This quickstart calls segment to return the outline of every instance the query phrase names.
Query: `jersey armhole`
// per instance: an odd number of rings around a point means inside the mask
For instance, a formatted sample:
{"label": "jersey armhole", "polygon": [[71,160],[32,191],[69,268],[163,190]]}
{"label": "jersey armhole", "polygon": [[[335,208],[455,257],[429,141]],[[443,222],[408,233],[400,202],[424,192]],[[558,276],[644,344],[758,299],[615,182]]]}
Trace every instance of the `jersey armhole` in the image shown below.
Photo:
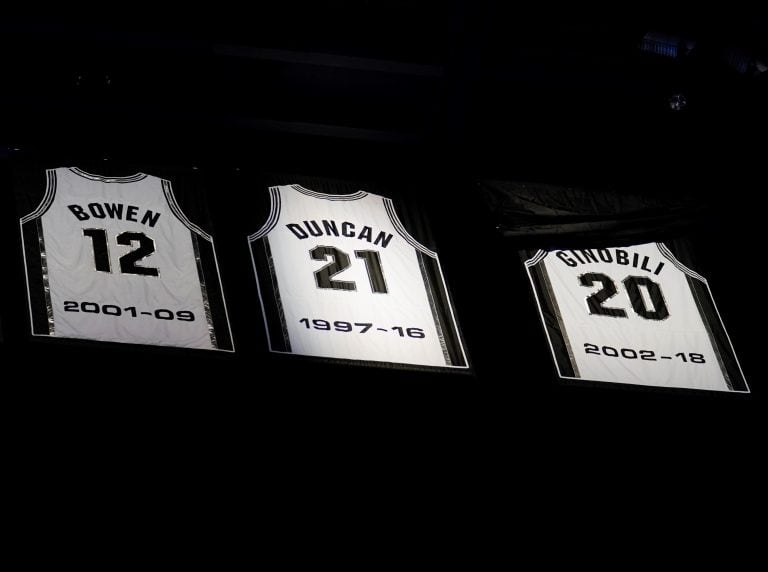
{"label": "jersey armhole", "polygon": [[46,169],[46,190],[39,204],[35,210],[20,219],[21,225],[40,217],[49,209],[55,196],[57,178],[56,169]]}
{"label": "jersey armhole", "polygon": [[162,188],[167,202],[172,212],[189,230],[203,238],[209,242],[212,242],[212,237],[198,226],[191,222],[183,212],[177,202],[173,193],[171,182],[165,179],[161,179]]}
{"label": "jersey armhole", "polygon": [[275,186],[269,187],[270,195],[270,212],[266,221],[262,227],[256,232],[248,236],[248,241],[252,242],[261,238],[267,234],[276,226],[281,210],[281,197],[279,187]]}
{"label": "jersey armhole", "polygon": [[660,242],[655,243],[662,256],[666,258],[677,268],[689,276],[706,284],[707,284],[707,280],[702,276],[689,268],[684,264],[678,260],[665,244]]}
{"label": "jersey armhole", "polygon": [[428,256],[433,258],[437,258],[437,253],[425,247],[409,234],[400,221],[396,213],[392,200],[386,197],[381,197],[387,214],[396,231],[414,248]]}
{"label": "jersey armhole", "polygon": [[544,259],[548,255],[548,251],[540,249],[530,258],[524,261],[524,265],[528,268],[536,265]]}

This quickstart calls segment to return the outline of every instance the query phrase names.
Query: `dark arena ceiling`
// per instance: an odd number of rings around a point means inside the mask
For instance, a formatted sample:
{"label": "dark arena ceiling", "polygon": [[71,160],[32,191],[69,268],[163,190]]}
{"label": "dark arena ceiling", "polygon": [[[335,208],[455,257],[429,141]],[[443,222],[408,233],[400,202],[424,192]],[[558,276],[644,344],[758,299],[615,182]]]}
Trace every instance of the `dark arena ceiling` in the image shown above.
{"label": "dark arena ceiling", "polygon": [[338,142],[361,141],[457,151],[470,170],[509,173],[524,177],[586,176],[599,160],[609,171],[611,163],[638,170],[626,157],[628,153],[647,165],[649,152],[673,149],[678,156],[725,153],[750,159],[757,150],[745,141],[764,132],[768,52],[768,27],[764,16],[748,12],[670,10],[613,12],[561,9],[549,14],[467,1],[420,3],[371,0],[292,3],[199,13],[118,16],[7,18],[0,22],[4,87],[0,95],[7,145],[29,144],[47,137],[51,125],[78,125],[77,134],[97,125],[106,139],[105,120],[116,133],[142,125],[179,138],[178,145],[229,155],[269,138],[298,135]]}

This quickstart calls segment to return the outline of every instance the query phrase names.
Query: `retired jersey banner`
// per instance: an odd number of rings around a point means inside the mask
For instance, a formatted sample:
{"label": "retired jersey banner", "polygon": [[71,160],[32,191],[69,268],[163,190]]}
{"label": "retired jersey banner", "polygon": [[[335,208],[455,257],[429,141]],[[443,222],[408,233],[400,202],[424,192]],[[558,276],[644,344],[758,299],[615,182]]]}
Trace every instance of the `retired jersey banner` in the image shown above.
{"label": "retired jersey banner", "polygon": [[258,231],[248,237],[270,350],[281,353],[405,366],[466,369],[468,364],[437,254],[412,237],[397,216],[395,204],[389,198],[363,190],[342,194],[325,193],[296,184],[270,186],[271,209],[266,221]]}
{"label": "retired jersey banner", "polygon": [[659,242],[609,248],[538,250],[525,263],[560,377],[661,387],[743,392],[749,392],[747,384],[705,278],[682,264],[664,244]]}
{"label": "retired jersey banner", "polygon": [[140,172],[125,176],[91,173],[76,167],[61,167],[40,170],[17,178],[17,194],[25,211],[20,221],[32,335],[231,351],[233,346],[212,236],[197,224],[207,219],[207,211],[201,208],[192,221],[182,209],[174,191],[176,181]]}

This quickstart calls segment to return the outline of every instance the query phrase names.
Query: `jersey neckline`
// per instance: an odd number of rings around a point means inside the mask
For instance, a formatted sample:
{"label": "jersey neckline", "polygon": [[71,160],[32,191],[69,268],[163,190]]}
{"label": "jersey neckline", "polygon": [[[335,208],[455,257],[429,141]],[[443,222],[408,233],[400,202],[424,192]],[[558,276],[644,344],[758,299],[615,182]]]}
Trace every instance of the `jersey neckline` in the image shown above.
{"label": "jersey neckline", "polygon": [[132,182],[139,181],[147,177],[149,175],[139,172],[131,175],[120,177],[108,177],[87,172],[77,167],[70,167],[69,170],[82,177],[92,180],[106,182]]}
{"label": "jersey neckline", "polygon": [[289,186],[303,194],[320,198],[327,198],[339,200],[348,200],[359,199],[368,196],[367,191],[359,190],[350,194],[332,194],[324,193],[308,189],[298,184],[291,184]]}

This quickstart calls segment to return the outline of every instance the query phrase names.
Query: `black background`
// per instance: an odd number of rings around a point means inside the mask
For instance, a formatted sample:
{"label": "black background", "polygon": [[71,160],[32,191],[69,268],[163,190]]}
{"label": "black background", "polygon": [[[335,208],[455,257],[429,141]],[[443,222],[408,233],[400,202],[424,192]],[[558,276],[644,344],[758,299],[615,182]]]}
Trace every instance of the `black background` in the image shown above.
{"label": "black background", "polygon": [[[583,446],[606,466],[616,454],[675,459],[681,450],[730,450],[757,438],[764,396],[762,373],[765,313],[761,273],[765,255],[760,203],[765,186],[766,73],[740,73],[723,56],[734,46],[765,62],[766,19],[734,13],[648,12],[624,15],[561,10],[554,14],[536,14],[459,0],[432,6],[370,0],[256,7],[250,12],[111,17],[94,20],[74,16],[6,19],[0,24],[4,86],[0,96],[3,179],[2,224],[4,270],[1,349],[9,407],[16,427],[54,437],[60,427],[79,427],[87,437],[128,442],[138,436],[161,456],[181,445],[222,451],[230,459],[310,450],[322,460],[327,447],[341,445],[348,460],[373,449],[422,460],[436,450],[470,452],[475,460],[457,461],[457,472],[479,464],[492,474],[514,463],[530,467],[540,456],[566,456],[570,473],[580,466]],[[716,211],[695,234],[697,271],[707,277],[753,393],[747,396],[558,381],[516,243],[502,239],[474,181],[486,178],[532,181],[649,194],[696,193]],[[113,176],[164,165],[196,169],[206,182],[222,276],[234,330],[237,354],[36,340],[29,337],[17,214],[8,183],[10,168],[19,159],[51,167],[72,165]],[[376,183],[420,205],[429,218],[475,374],[443,374],[333,365],[268,355],[244,236],[263,224],[267,194],[256,175],[264,171]],[[697,40],[693,53],[671,59],[641,52],[638,45],[649,29]],[[679,113],[669,109],[668,98],[683,92],[689,105]]]}

